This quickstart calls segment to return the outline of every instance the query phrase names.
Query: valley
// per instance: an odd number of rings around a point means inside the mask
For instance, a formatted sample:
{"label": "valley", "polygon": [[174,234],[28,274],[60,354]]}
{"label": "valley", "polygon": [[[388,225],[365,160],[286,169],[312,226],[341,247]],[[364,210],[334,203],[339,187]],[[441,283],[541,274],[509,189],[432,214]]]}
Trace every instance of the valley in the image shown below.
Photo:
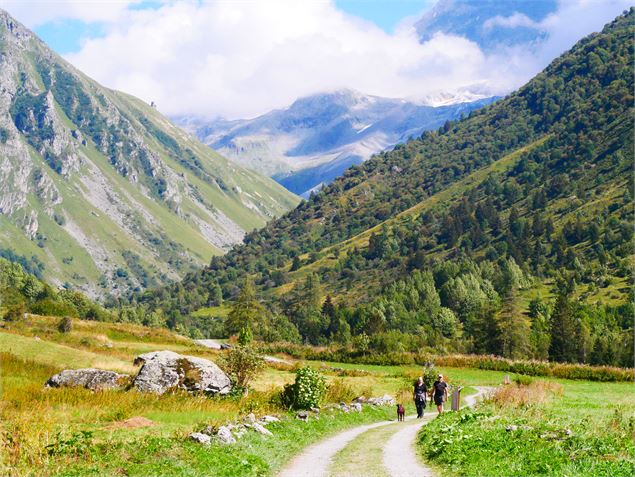
{"label": "valley", "polygon": [[[18,477],[63,476],[410,476],[629,476],[635,473],[633,378],[635,374],[634,122],[635,6],[618,14],[621,0],[599,4],[558,2],[443,0],[408,18],[390,1],[356,13],[357,2],[263,2],[111,2],[86,10],[78,3],[62,2],[34,13],[10,3],[25,25],[0,8],[0,474]],[[261,111],[250,119],[215,119],[212,105],[233,113]],[[507,89],[492,79],[492,72],[511,72]],[[84,65],[103,85],[72,65]],[[78,43],[62,55],[63,40]],[[597,29],[610,7],[612,20]],[[54,40],[55,52],[37,35]],[[389,12],[401,20],[386,26]],[[368,20],[377,7],[381,19]]]}

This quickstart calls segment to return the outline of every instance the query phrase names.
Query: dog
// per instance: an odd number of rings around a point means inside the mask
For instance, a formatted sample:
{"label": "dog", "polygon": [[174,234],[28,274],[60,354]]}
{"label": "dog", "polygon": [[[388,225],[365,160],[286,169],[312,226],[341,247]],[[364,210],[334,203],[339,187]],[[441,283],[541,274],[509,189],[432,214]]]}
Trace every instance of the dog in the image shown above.
{"label": "dog", "polygon": [[397,407],[397,413],[398,421],[404,421],[405,413],[405,409],[403,405],[402,404],[398,404]]}

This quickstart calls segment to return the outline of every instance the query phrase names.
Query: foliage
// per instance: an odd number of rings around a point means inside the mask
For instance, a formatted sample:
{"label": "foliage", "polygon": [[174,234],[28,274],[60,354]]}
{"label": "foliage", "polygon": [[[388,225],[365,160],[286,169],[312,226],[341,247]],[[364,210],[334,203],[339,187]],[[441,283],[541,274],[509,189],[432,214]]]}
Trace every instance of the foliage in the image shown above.
{"label": "foliage", "polygon": [[59,332],[62,333],[68,333],[72,331],[73,326],[72,319],[69,317],[63,317],[59,322],[57,327]]}
{"label": "foliage", "polygon": [[287,407],[295,409],[309,409],[313,407],[319,407],[325,395],[327,388],[325,378],[315,369],[308,367],[303,367],[296,371],[295,383],[291,384],[285,385],[282,395],[282,401]]}
{"label": "foliage", "polygon": [[512,385],[502,388],[499,396],[474,410],[443,414],[429,423],[419,435],[418,448],[426,460],[456,475],[600,475],[623,476],[632,475],[634,466],[632,433],[635,422],[625,409],[612,403],[617,399],[623,401],[627,389],[617,387],[605,390],[600,387],[591,389],[583,383],[567,384],[563,390],[560,384],[537,382],[528,387]]}
{"label": "foliage", "polygon": [[24,270],[20,262],[15,262],[0,258],[0,307],[5,307],[5,319],[17,319],[18,315],[22,316],[26,312],[52,316],[67,316],[91,320],[108,321],[113,320],[113,315],[102,307],[79,292],[70,290],[55,291],[51,286]]}
{"label": "foliage", "polygon": [[221,358],[219,364],[230,377],[234,383],[236,387],[242,390],[246,390],[251,382],[264,368],[264,361],[252,348],[244,346],[239,346],[229,350]]}

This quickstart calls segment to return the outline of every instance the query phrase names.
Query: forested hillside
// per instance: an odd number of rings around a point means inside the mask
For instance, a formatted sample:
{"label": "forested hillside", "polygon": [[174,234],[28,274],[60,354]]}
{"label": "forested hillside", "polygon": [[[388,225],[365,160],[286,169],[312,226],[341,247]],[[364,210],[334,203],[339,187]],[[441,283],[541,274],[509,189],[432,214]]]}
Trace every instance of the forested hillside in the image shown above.
{"label": "forested hillside", "polygon": [[[240,314],[256,334],[283,323],[299,331],[303,340],[313,343],[337,341],[382,351],[429,348],[575,361],[632,365],[633,314],[631,281],[633,225],[632,173],[633,169],[633,9],[596,33],[582,40],[520,90],[458,122],[452,122],[351,169],[333,183],[289,213],[247,236],[245,242],[223,257],[215,257],[208,268],[189,275],[182,283],[133,297],[145,309],[162,309],[174,326],[195,310],[238,298],[245,310],[259,298],[271,311]],[[226,332],[238,332],[235,320],[227,319]],[[239,294],[244,282],[254,282],[255,297],[248,286]]]}

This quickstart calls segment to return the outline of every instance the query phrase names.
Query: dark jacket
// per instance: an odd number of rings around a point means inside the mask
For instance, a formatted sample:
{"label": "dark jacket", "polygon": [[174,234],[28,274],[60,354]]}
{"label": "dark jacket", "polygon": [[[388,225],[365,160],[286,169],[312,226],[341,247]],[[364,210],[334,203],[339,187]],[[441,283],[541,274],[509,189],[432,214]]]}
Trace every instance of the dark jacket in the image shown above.
{"label": "dark jacket", "polygon": [[417,401],[426,403],[427,389],[425,383],[419,385],[417,381],[414,386],[414,400]]}

